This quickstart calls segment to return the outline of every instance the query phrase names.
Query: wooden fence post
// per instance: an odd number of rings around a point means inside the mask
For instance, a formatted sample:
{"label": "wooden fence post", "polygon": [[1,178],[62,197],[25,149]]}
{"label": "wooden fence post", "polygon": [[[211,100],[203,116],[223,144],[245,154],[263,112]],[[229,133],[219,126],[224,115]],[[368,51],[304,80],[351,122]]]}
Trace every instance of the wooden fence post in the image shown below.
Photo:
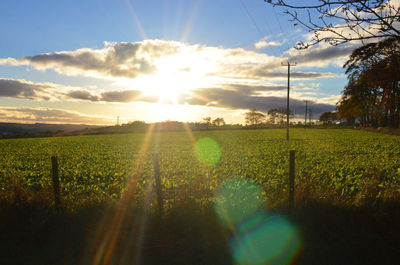
{"label": "wooden fence post", "polygon": [[164,210],[163,207],[163,202],[161,186],[160,174],[159,167],[158,153],[153,153],[153,160],[154,174],[156,187],[157,201],[160,214],[163,215]]}
{"label": "wooden fence post", "polygon": [[58,161],[57,156],[53,156],[51,157],[52,167],[52,177],[54,196],[55,203],[55,207],[58,211],[60,204],[60,187],[58,169]]}
{"label": "wooden fence post", "polygon": [[294,205],[294,192],[295,172],[295,150],[290,150],[289,165],[289,208],[292,209],[293,209]]}

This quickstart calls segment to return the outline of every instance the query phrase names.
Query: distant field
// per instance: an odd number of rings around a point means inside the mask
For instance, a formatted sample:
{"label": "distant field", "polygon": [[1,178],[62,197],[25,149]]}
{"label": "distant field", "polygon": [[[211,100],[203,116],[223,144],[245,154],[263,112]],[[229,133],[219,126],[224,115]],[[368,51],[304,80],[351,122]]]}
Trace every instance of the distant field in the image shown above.
{"label": "distant field", "polygon": [[0,187],[3,192],[15,186],[22,187],[29,196],[45,191],[51,191],[51,155],[57,155],[59,160],[62,200],[72,207],[86,201],[105,201],[119,198],[124,192],[129,181],[134,180],[136,184],[133,195],[138,200],[142,200],[147,191],[152,192],[153,178],[152,153],[159,152],[161,178],[166,205],[183,198],[191,198],[200,202],[212,199],[220,183],[230,177],[250,178],[261,186],[267,199],[273,204],[285,201],[287,197],[288,149],[296,149],[296,199],[309,198],[332,201],[343,204],[354,205],[398,198],[400,191],[400,137],[353,130],[325,129],[292,129],[290,145],[285,139],[285,130],[262,130],[207,131],[187,133],[183,132],[65,137],[0,140]]}

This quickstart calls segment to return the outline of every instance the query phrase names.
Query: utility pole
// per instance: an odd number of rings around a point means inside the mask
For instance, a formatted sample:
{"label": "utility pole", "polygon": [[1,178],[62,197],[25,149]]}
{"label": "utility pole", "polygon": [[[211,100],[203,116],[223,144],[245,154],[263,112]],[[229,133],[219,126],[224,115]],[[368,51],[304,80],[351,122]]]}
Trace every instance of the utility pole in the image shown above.
{"label": "utility pole", "polygon": [[307,111],[308,106],[308,102],[306,99],[305,103],[306,103],[305,118],[305,123],[304,124],[306,128],[307,122],[307,113],[308,109]]}
{"label": "utility pole", "polygon": [[290,67],[292,66],[296,66],[296,63],[292,63],[292,65],[288,60],[287,63],[281,63],[282,66],[287,66],[288,68],[288,78],[287,95],[287,131],[286,136],[288,142],[289,140],[289,107],[289,102],[290,84]]}

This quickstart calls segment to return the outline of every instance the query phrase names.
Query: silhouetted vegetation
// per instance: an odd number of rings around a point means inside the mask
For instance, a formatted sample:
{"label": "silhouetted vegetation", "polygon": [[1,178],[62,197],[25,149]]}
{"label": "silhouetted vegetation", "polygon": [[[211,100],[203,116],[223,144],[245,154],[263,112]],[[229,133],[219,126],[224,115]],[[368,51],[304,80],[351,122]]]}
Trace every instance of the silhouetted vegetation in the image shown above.
{"label": "silhouetted vegetation", "polygon": [[[114,231],[108,220],[119,214],[117,205],[109,204],[96,204],[82,208],[73,213],[63,210],[57,212],[39,202],[24,202],[14,206],[2,204],[0,211],[0,263],[5,265],[28,264],[52,265],[59,264],[71,264],[92,265],[99,261],[104,262],[108,259],[114,264],[169,264],[173,265],[184,264],[235,264],[229,244],[235,236],[232,232],[221,227],[214,211],[213,205],[200,205],[191,200],[186,200],[170,209],[163,218],[146,205],[138,205],[132,202],[128,208],[118,231]],[[297,202],[295,210],[289,213],[284,205],[267,210],[272,221],[277,216],[287,217],[301,233],[301,250],[293,264],[355,264],[397,264],[400,246],[400,206],[397,202],[384,204],[379,207],[348,208],[311,200]],[[110,233],[117,238],[112,248],[100,249],[102,245],[111,246],[106,235]]]}
{"label": "silhouetted vegetation", "polygon": [[335,123],[338,119],[337,113],[335,112],[325,112],[323,113],[322,113],[319,120],[325,125],[330,125]]}
{"label": "silhouetted vegetation", "polygon": [[74,131],[81,131],[83,132],[100,126],[88,125],[64,124],[54,124],[36,123],[32,124],[18,123],[0,123],[0,139],[21,138],[47,137],[60,136],[65,136],[70,134]]}
{"label": "silhouetted vegetation", "polygon": [[362,126],[387,127],[398,128],[400,120],[400,89],[399,85],[400,77],[400,41],[396,38],[391,38],[375,43],[370,43],[354,50],[349,59],[344,66],[348,75],[348,83],[343,92],[342,98],[337,105],[339,118],[346,118],[350,124],[354,124],[358,120]]}

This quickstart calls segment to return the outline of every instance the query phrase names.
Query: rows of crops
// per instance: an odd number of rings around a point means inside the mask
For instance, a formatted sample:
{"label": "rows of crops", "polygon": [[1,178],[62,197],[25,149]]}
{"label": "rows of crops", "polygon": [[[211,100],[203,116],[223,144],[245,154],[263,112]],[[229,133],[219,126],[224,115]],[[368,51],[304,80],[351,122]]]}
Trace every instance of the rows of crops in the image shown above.
{"label": "rows of crops", "polygon": [[[206,201],[213,197],[220,183],[231,177],[249,178],[260,185],[269,201],[274,202],[281,201],[287,197],[288,149],[296,149],[296,185],[298,197],[306,196],[318,199],[331,200],[352,204],[359,204],[369,200],[384,200],[398,197],[400,192],[400,137],[354,130],[292,129],[291,134],[291,142],[287,143],[284,130],[251,130],[184,132],[66,137],[0,140],[0,188],[6,190],[17,182],[26,187],[34,194],[51,189],[51,167],[50,156],[58,155],[63,200],[73,203],[77,203],[83,200],[111,200],[119,198],[125,191],[128,183],[135,183],[135,189],[132,193],[138,200],[143,199],[153,184],[153,171],[151,154],[155,152],[159,153],[161,178],[165,200],[167,204],[181,198],[190,198],[200,201]],[[206,138],[212,145],[199,146],[199,140]],[[205,162],[201,156],[208,155],[214,159]]]}

